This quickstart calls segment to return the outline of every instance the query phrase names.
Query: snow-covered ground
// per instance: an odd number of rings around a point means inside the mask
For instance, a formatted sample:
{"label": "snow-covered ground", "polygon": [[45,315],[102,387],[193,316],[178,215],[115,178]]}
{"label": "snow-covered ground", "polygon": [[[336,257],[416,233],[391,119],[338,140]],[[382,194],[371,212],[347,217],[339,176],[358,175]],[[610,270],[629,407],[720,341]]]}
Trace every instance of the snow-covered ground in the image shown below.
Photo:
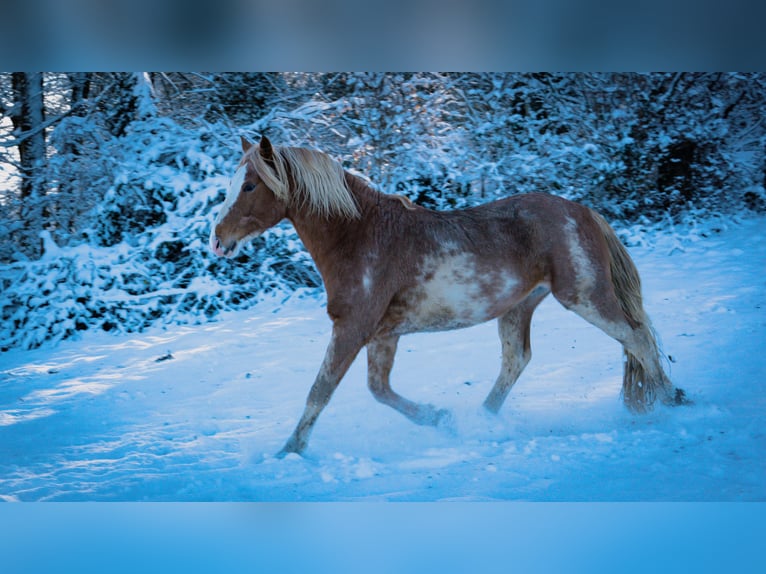
{"label": "snow-covered ground", "polygon": [[452,409],[455,423],[451,431],[418,427],[393,410],[376,402],[366,388],[363,350],[317,423],[305,457],[274,458],[297,422],[329,337],[330,323],[319,300],[308,298],[266,302],[253,310],[226,314],[217,322],[191,327],[156,328],[142,334],[117,336],[94,332],[56,346],[0,354],[0,500],[335,500],[479,500],[730,501],[766,499],[766,251],[766,219],[758,217],[707,238],[681,243],[659,236],[652,246],[631,249],[643,278],[646,304],[667,355],[672,379],[695,403],[692,407],[658,408],[647,416],[632,416],[620,403],[621,353],[619,345],[549,298],[539,308],[533,322],[533,358],[498,416],[487,415],[480,407],[499,370],[499,343],[494,322],[463,331],[413,335],[401,340],[391,384],[406,397]]}

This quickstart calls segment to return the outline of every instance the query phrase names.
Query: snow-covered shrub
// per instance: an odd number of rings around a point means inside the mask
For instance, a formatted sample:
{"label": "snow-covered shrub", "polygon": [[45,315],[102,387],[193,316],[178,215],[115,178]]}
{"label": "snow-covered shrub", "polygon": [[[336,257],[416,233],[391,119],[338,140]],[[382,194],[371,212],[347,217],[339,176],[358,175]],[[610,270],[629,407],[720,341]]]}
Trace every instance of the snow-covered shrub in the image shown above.
{"label": "snow-covered shrub", "polygon": [[116,149],[115,168],[109,188],[92,190],[102,201],[91,211],[90,226],[79,230],[59,246],[50,231],[40,231],[44,254],[38,260],[13,262],[0,267],[0,320],[0,349],[36,347],[48,340],[57,341],[91,328],[120,332],[139,331],[157,322],[180,323],[206,321],[224,310],[247,308],[268,293],[318,288],[322,281],[291,227],[284,225],[254,242],[234,261],[217,258],[207,248],[211,219],[223,200],[228,181],[238,159],[235,133],[218,126],[190,130],[166,119],[152,118],[132,124]]}
{"label": "snow-covered shrub", "polygon": [[477,170],[482,199],[496,195],[540,191],[558,194],[596,207],[610,219],[629,226],[647,217],[656,221],[669,217],[678,222],[691,212],[698,216],[757,205],[758,190],[764,187],[764,129],[760,118],[765,87],[762,78],[737,74],[674,74],[464,74],[454,81],[465,104],[452,111],[453,121],[465,129],[472,153],[465,156],[467,169]]}

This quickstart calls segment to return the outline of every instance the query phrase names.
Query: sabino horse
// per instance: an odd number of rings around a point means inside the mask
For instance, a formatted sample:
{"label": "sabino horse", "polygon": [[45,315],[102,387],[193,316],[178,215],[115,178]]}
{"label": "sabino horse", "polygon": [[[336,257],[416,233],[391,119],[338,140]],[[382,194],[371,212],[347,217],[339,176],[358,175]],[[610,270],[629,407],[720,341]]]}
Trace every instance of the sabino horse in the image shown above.
{"label": "sabino horse", "polygon": [[456,329],[498,318],[502,352],[501,371],[483,405],[496,414],[530,358],[530,322],[534,309],[550,292],[565,307],[599,328],[622,344],[625,355],[622,395],[625,405],[635,413],[649,410],[656,399],[671,405],[687,403],[683,390],[674,388],[663,369],[657,343],[643,307],[639,275],[628,253],[605,220],[589,208],[549,194],[522,194],[467,209],[443,212],[426,209],[401,197],[379,193],[322,152],[302,148],[274,147],[264,136],[256,146],[242,138],[243,155],[210,235],[210,248],[219,256],[234,257],[243,244],[286,218],[292,223],[322,276],[327,295],[327,311],[333,323],[332,337],[298,424],[279,455],[303,452],[317,418],[361,348],[367,347],[368,385],[375,398],[421,425],[438,425],[450,416],[448,411],[410,401],[392,390],[389,380],[399,337],[407,333]]}

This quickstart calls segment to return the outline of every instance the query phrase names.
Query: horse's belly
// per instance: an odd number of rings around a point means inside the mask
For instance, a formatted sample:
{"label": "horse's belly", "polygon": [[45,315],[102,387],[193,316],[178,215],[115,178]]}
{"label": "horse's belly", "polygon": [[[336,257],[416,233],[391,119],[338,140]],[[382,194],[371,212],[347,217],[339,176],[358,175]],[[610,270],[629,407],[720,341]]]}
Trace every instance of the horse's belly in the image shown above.
{"label": "horse's belly", "polygon": [[427,269],[419,276],[416,284],[403,292],[393,301],[387,317],[391,331],[401,334],[409,332],[448,330],[472,326],[497,317],[515,304],[523,290],[521,282],[511,270],[494,268],[481,272],[475,263],[466,256],[454,256],[443,260]]}

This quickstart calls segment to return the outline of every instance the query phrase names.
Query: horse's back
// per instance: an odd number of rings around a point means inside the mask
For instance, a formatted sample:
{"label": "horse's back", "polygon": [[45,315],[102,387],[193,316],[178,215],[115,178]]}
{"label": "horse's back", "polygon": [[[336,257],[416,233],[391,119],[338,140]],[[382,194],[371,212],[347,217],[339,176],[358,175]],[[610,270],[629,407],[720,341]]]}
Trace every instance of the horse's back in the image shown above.
{"label": "horse's back", "polygon": [[484,204],[452,212],[442,212],[446,222],[442,227],[443,235],[439,238],[443,242],[449,242],[451,237],[460,237],[463,243],[462,248],[475,251],[477,257],[495,262],[506,262],[510,265],[522,265],[531,273],[542,264],[551,260],[561,248],[562,242],[573,235],[587,237],[596,241],[600,235],[599,227],[590,208],[558,196],[542,193],[529,193],[510,196]]}
{"label": "horse's back", "polygon": [[470,208],[465,211],[474,211],[481,217],[492,219],[497,218],[506,219],[507,223],[538,226],[542,232],[547,228],[556,227],[571,219],[578,221],[589,218],[590,208],[562,197],[550,194],[536,192],[514,195]]}

